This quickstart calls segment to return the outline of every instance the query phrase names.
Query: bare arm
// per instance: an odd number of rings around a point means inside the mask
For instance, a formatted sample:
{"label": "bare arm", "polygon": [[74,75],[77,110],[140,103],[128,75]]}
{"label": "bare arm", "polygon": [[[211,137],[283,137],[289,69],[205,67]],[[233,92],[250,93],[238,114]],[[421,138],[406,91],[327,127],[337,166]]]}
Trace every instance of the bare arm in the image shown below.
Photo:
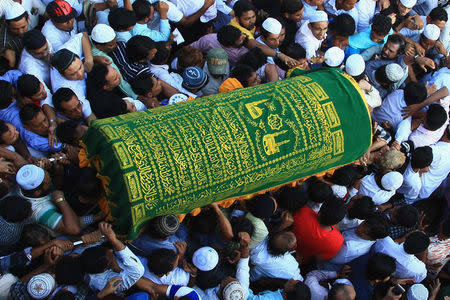
{"label": "bare arm", "polygon": [[88,34],[85,32],[83,33],[82,42],[82,49],[84,56],[84,64],[85,70],[88,74],[92,69],[93,65],[94,61],[93,62],[92,47],[91,42],[90,42]]}
{"label": "bare arm", "polygon": [[217,221],[219,225],[220,230],[222,239],[226,241],[230,241],[233,237],[232,227],[230,222],[220,209],[216,202],[214,203],[209,206],[213,209],[217,216]]}
{"label": "bare arm", "polygon": [[56,231],[72,235],[76,235],[80,233],[80,225],[79,220],[77,216],[70,206],[65,200],[63,192],[58,190],[54,190],[52,197],[54,202],[61,212],[63,216],[61,221],[60,221],[55,229]]}
{"label": "bare arm", "polygon": [[199,19],[206,11],[209,7],[215,4],[215,0],[205,0],[205,2],[201,9],[192,15],[186,18],[187,17],[183,17],[179,22],[181,25],[185,26],[189,26],[191,25]]}

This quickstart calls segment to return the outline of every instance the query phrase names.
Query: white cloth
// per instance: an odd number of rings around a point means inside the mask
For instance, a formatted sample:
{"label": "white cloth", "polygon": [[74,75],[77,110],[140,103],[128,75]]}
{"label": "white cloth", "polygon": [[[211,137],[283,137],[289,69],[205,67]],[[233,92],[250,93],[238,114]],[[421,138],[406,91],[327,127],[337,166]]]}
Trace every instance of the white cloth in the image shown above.
{"label": "white cloth", "polygon": [[123,272],[117,273],[110,269],[102,273],[96,274],[85,274],[89,282],[89,286],[92,290],[97,291],[102,290],[110,279],[117,276],[122,278],[122,282],[119,287],[114,293],[119,294],[124,291],[128,289],[132,286],[141,278],[145,271],[144,267],[136,255],[131,252],[127,246],[123,250],[114,252],[114,255],[120,268],[121,268]]}
{"label": "white cloth", "polygon": [[274,256],[268,253],[267,245],[268,241],[268,237],[262,242],[260,243],[250,251],[250,262],[254,265],[250,274],[252,282],[263,277],[279,278],[286,279],[291,279],[303,281],[303,277],[301,276],[298,263],[294,257],[288,252],[279,256]]}
{"label": "white cloth", "polygon": [[[317,6],[310,5],[304,1],[302,0],[304,7],[304,11],[302,21],[304,21],[309,20],[312,15],[314,14],[317,9]],[[299,27],[301,24],[298,23]]]}
{"label": "white cloth", "polygon": [[403,119],[401,113],[402,109],[406,107],[406,103],[404,99],[404,90],[398,89],[388,95],[383,101],[380,107],[374,109],[372,113],[372,118],[380,124],[385,121],[388,121],[393,127],[395,131],[398,125]]}
{"label": "white cloth", "polygon": [[161,277],[159,277],[150,271],[147,265],[149,261],[144,257],[139,257],[140,260],[145,269],[143,277],[147,278],[157,284],[170,285],[176,285],[187,286],[189,282],[190,274],[185,271],[181,268],[177,267],[173,270],[167,274]]}
{"label": "white cloth", "polygon": [[[270,48],[262,39],[261,36],[257,38],[256,37],[256,41]],[[268,55],[266,63],[267,62],[269,64],[274,64],[275,62],[274,63],[274,58],[270,56],[269,57]],[[278,48],[277,48],[273,50],[278,50]]]}
{"label": "white cloth", "polygon": [[75,20],[74,22],[74,26],[72,30],[73,31],[68,32],[60,30],[54,26],[54,25],[51,20],[47,20],[44,25],[41,31],[46,38],[52,46],[52,47],[55,52],[62,48],[64,44],[77,34],[77,24]]}
{"label": "white cloth", "polygon": [[431,164],[428,172],[422,174],[421,179],[422,184],[421,189],[419,193],[419,198],[422,199],[428,198],[439,186],[447,177],[450,171],[450,143],[441,141],[431,146],[433,155],[433,160]]}
{"label": "white cloth", "polygon": [[404,251],[403,244],[398,244],[390,237],[385,237],[387,238],[380,239],[375,243],[374,250],[377,253],[383,253],[392,257],[396,260],[396,270],[393,275],[393,277],[401,279],[404,278],[413,278],[416,284],[426,278],[427,272],[425,264],[413,255],[409,254]]}
{"label": "white cloth", "polygon": [[155,65],[151,64],[150,66],[150,70],[155,77],[161,80],[170,85],[176,89],[181,93],[185,94],[194,98],[198,97],[194,94],[185,89],[182,85],[182,81],[183,81],[182,77],[178,73],[174,73],[174,72],[169,73],[169,67],[166,63],[166,65]]}
{"label": "white cloth", "polygon": [[350,229],[343,232],[342,234],[344,238],[344,242],[340,250],[334,257],[329,260],[330,263],[341,265],[341,264],[345,264],[359,257],[368,253],[371,247],[375,242],[375,241],[366,240],[359,237],[356,233],[356,228]]}
{"label": "white cloth", "polygon": [[[447,22],[443,29],[439,40],[443,43],[443,45],[447,51],[450,51],[450,22]],[[448,5],[443,9],[445,9],[448,15],[450,15],[450,5]]]}
{"label": "white cloth", "polygon": [[[22,52],[20,62],[17,68],[25,74],[32,74],[37,77],[40,81],[45,83],[48,86],[50,86],[50,67],[48,62],[35,58],[24,48]],[[50,43],[47,41],[50,53],[53,53],[53,49]]]}
{"label": "white cloth", "polygon": [[357,32],[361,32],[368,28],[369,28],[372,19],[375,14],[375,12],[377,1],[375,0],[361,0],[357,2],[355,6],[358,11],[358,23],[356,23],[356,30]]}
{"label": "white cloth", "polygon": [[[188,17],[194,14],[202,8],[205,2],[204,0],[171,0],[172,3],[181,11],[184,16],[184,17]],[[215,4],[211,6],[208,9],[202,16],[204,16],[212,14],[217,13],[216,5]]]}
{"label": "white cloth", "polygon": [[316,52],[320,47],[323,40],[319,40],[316,38],[308,27],[309,21],[305,21],[301,26],[297,32],[295,38],[295,42],[303,46],[303,47],[306,51],[306,57],[309,58],[316,56]]}
{"label": "white cloth", "polygon": [[395,189],[394,191],[390,191],[384,190],[378,186],[378,185],[375,180],[375,174],[373,173],[374,174],[367,175],[362,179],[358,194],[359,194],[371,197],[375,205],[380,205],[386,203],[395,193]]}
{"label": "white cloth", "polygon": [[342,232],[346,230],[347,230],[358,227],[364,220],[358,219],[357,218],[351,219],[350,219],[347,214],[341,221],[339,224],[339,230]]}
{"label": "white cloth", "polygon": [[395,141],[398,141],[396,142],[401,143],[407,140],[408,140],[410,134],[411,134],[412,119],[413,118],[409,117],[406,119],[401,121],[398,125],[395,136]]}
{"label": "white cloth", "polygon": [[309,288],[311,293],[311,300],[326,300],[328,296],[329,290],[321,285],[320,282],[324,281],[328,281],[329,279],[333,279],[337,277],[337,272],[333,271],[318,270],[314,270],[309,272],[306,276],[305,283]]}
{"label": "white cloth", "polygon": [[408,204],[412,204],[416,201],[420,191],[422,185],[419,172],[414,172],[411,166],[411,163],[409,163],[403,175],[403,183],[401,187],[397,190],[400,193],[404,194],[405,199]]}
{"label": "white cloth", "polygon": [[39,0],[21,0],[21,4],[26,11],[28,12],[29,18],[29,29],[31,29],[35,28],[38,24],[39,20],[39,16],[43,16],[44,15],[46,10],[46,6]]}

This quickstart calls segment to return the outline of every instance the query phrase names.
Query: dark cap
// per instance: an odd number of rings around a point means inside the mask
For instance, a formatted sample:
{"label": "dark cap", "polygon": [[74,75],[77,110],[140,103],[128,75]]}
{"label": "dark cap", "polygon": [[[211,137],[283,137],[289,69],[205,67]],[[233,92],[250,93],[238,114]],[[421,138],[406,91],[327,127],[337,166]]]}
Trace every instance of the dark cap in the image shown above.
{"label": "dark cap", "polygon": [[51,62],[52,66],[58,70],[61,74],[63,74],[65,70],[66,70],[76,57],[76,54],[67,49],[63,48],[64,49],[61,49],[55,53],[54,54],[51,60]]}
{"label": "dark cap", "polygon": [[47,5],[46,10],[47,13],[54,22],[59,23],[63,23],[68,21],[73,18],[75,18],[77,13],[76,12],[71,6],[69,3],[63,0],[56,0],[51,2]]}
{"label": "dark cap", "polygon": [[36,50],[42,48],[47,42],[46,38],[45,37],[42,33],[41,31],[34,29],[29,31],[28,31],[24,34],[23,38],[23,42],[24,46],[27,50]]}

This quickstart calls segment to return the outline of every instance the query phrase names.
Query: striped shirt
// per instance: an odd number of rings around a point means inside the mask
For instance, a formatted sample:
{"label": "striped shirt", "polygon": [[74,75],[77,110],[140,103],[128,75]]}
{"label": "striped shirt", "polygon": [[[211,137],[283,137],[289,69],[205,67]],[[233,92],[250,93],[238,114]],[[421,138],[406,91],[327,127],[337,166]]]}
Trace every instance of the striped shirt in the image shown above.
{"label": "striped shirt", "polygon": [[121,74],[126,81],[129,81],[134,78],[142,74],[153,74],[150,70],[150,62],[142,63],[133,63],[128,59],[126,49],[126,43],[122,42],[117,42],[118,47],[114,51],[109,54],[118,68],[119,68]]}

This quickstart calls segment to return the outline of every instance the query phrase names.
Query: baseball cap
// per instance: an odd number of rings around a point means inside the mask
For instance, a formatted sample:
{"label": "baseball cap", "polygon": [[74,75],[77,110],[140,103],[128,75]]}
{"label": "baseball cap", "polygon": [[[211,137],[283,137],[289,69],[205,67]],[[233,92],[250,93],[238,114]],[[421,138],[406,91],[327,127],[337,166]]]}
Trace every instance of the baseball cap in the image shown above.
{"label": "baseball cap", "polygon": [[22,15],[26,12],[22,5],[21,4],[17,2],[13,2],[13,3],[8,5],[5,10],[4,14],[5,16],[5,20],[12,20]]}
{"label": "baseball cap", "polygon": [[192,260],[194,265],[200,270],[203,271],[210,271],[216,267],[218,263],[219,259],[218,252],[214,249],[208,246],[200,248],[194,252]]}
{"label": "baseball cap", "polygon": [[27,164],[20,168],[16,175],[16,181],[20,187],[24,190],[32,190],[38,187],[43,182],[45,175],[45,171],[41,168],[31,164]]}
{"label": "baseball cap", "polygon": [[77,13],[76,13],[75,9],[73,9],[69,3],[63,0],[57,0],[50,2],[47,6],[46,11],[47,13],[54,22],[59,23],[64,23],[76,17]]}
{"label": "baseball cap", "polygon": [[61,74],[63,74],[65,70],[66,70],[76,57],[75,53],[74,53],[67,49],[63,48],[58,51],[52,56],[51,61],[52,66],[56,68]]}
{"label": "baseball cap", "polygon": [[225,50],[220,48],[215,48],[208,51],[206,59],[207,59],[207,63],[209,72],[213,75],[222,75],[226,74],[228,60],[228,56]]}
{"label": "baseball cap", "polygon": [[105,24],[98,24],[92,29],[91,36],[92,40],[98,43],[107,43],[113,41],[116,36],[115,31],[109,26]]}
{"label": "baseball cap", "polygon": [[184,88],[193,90],[196,89],[200,89],[206,85],[208,79],[207,75],[200,67],[196,66],[190,66],[185,69],[182,75],[183,80],[182,85]]}

